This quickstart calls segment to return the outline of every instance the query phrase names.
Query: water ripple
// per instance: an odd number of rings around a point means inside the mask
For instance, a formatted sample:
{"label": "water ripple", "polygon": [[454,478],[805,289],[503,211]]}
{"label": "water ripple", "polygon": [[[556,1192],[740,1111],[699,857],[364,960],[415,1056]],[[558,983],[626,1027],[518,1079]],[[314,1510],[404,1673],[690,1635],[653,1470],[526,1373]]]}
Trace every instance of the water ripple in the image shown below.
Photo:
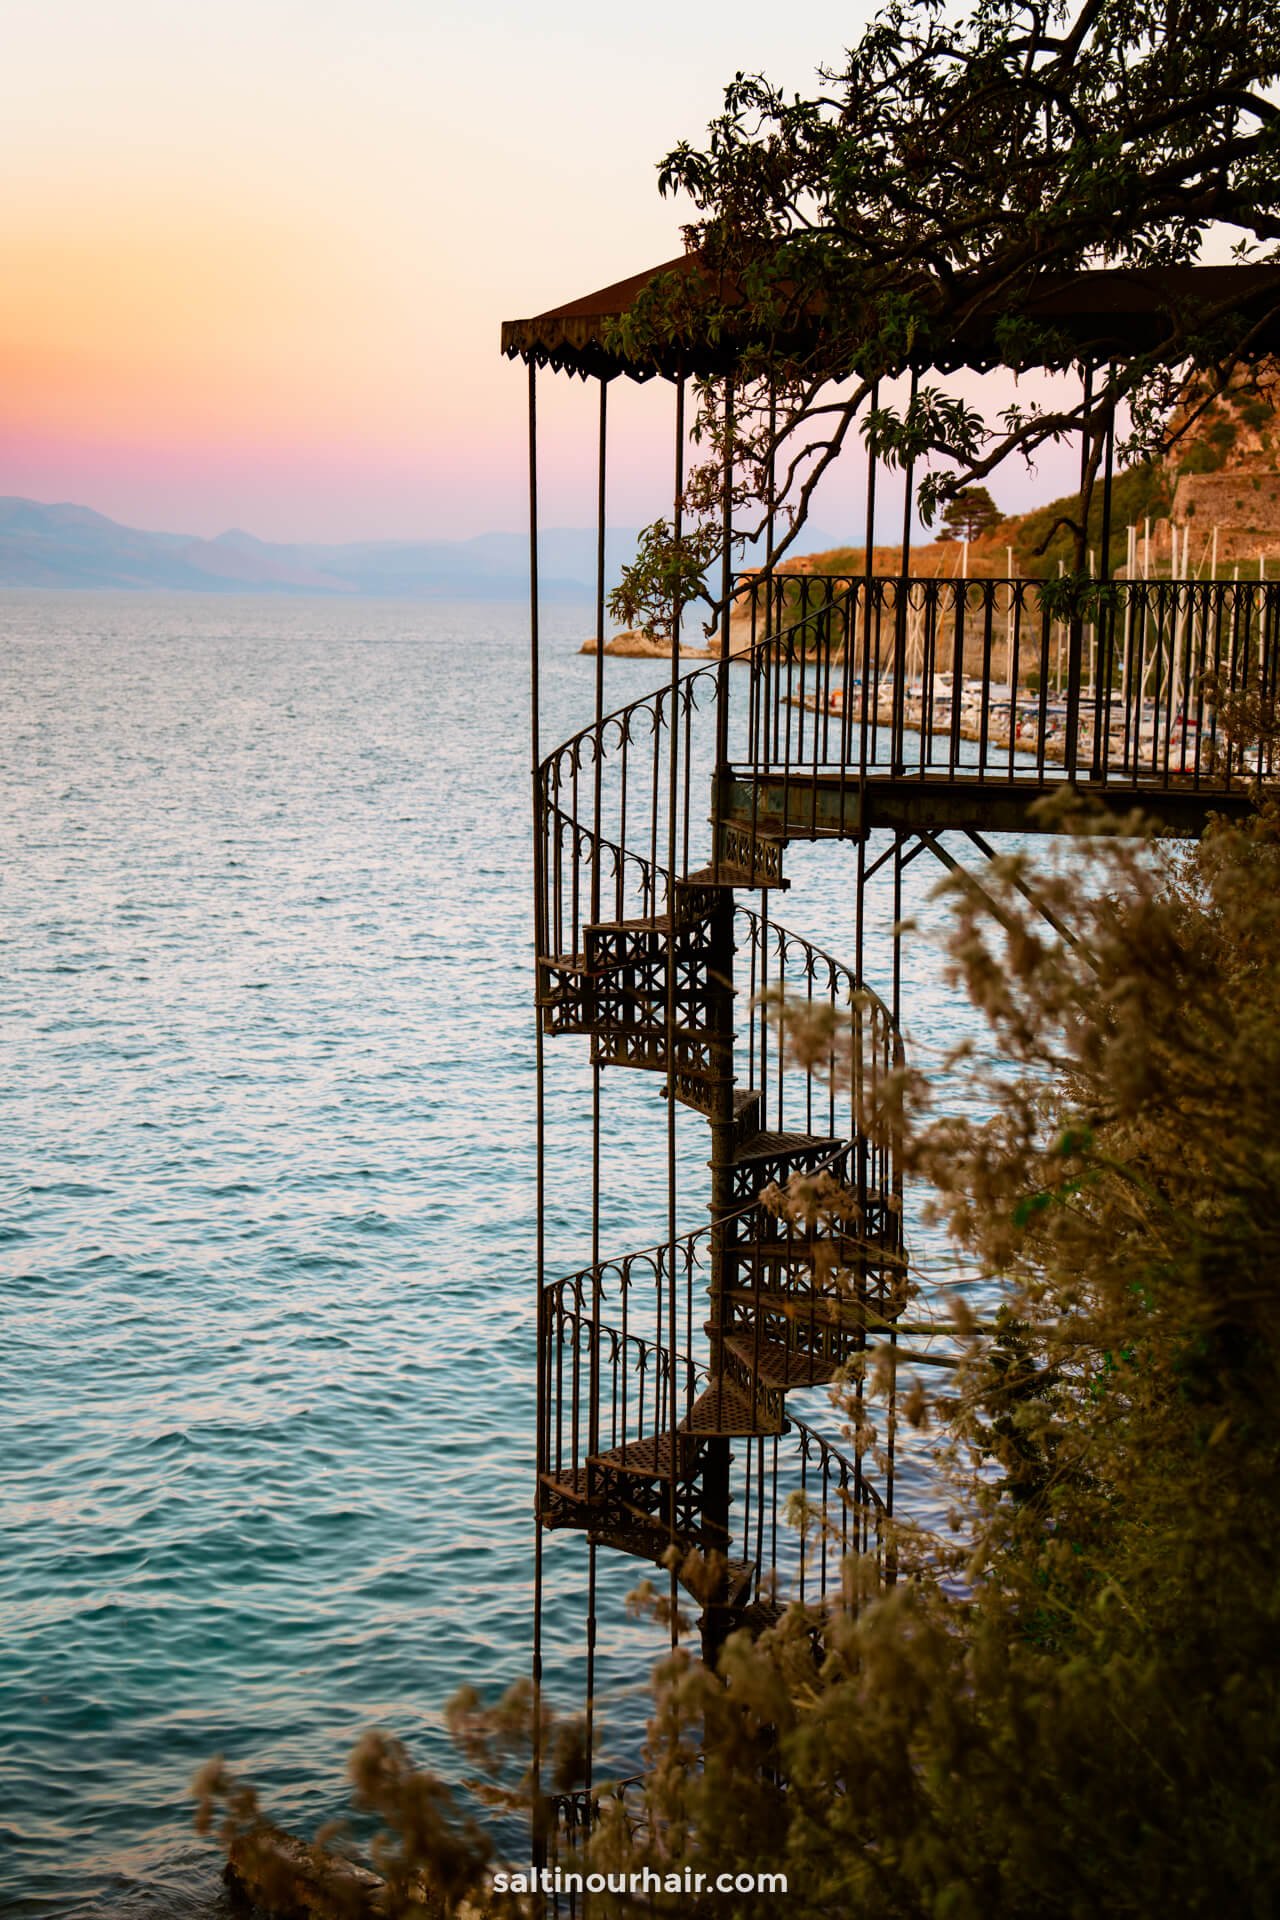
{"label": "water ripple", "polygon": [[[214,1858],[191,1835],[187,1783],[194,1766],[220,1750],[256,1777],[283,1819],[304,1828],[339,1811],[345,1749],[370,1721],[393,1727],[423,1759],[448,1763],[442,1705],[464,1680],[490,1689],[527,1670],[532,1564],[533,1252],[525,639],[519,610],[96,595],[2,595],[0,1129],[11,1151],[3,1174],[0,1529],[0,1903],[6,1915],[212,1920],[222,1909]],[[645,1076],[618,1076],[605,1160],[611,1245],[649,1245],[664,1214],[666,1133]],[[549,743],[579,726],[590,698],[577,617],[547,617],[544,734]],[[635,1570],[601,1565],[602,1685],[622,1698],[659,1643],[620,1607]],[[567,1271],[587,1257],[587,1197],[570,1117],[549,1179],[549,1267]],[[547,1620],[563,1634],[566,1686],[580,1649],[580,1542],[548,1556]],[[808,930],[825,939],[851,899],[800,854]],[[562,1115],[585,1111],[586,1064],[567,1048],[549,1063],[549,1098]],[[690,1129],[686,1156],[697,1225],[706,1140]],[[616,662],[620,699],[645,690],[652,666]],[[615,1723],[636,1724],[632,1692]]]}

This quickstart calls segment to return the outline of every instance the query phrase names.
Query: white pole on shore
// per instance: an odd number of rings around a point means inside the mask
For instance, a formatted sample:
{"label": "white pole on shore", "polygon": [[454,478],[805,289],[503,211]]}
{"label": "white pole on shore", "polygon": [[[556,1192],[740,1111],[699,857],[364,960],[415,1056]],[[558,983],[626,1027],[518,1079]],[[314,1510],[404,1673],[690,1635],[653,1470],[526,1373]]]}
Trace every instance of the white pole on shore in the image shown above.
{"label": "white pole on shore", "polygon": [[[1265,665],[1264,632],[1265,626],[1263,596],[1259,595],[1258,644],[1258,664],[1259,684],[1261,684]],[[1265,582],[1265,554],[1259,550],[1259,582]]]}
{"label": "white pole on shore", "polygon": [[1231,622],[1229,672],[1229,685],[1233,690],[1236,684],[1237,662],[1238,628],[1240,613],[1240,596],[1238,591],[1240,582],[1240,566],[1238,562],[1233,565],[1232,578],[1233,588]]}
{"label": "white pole on shore", "polygon": [[[1266,623],[1264,616],[1264,596],[1257,596],[1259,604],[1258,637],[1258,664],[1259,684],[1262,684],[1265,662],[1264,636]],[[1259,551],[1259,582],[1265,582],[1265,554]]]}
{"label": "white pole on shore", "polygon": [[[1124,711],[1128,713],[1128,700],[1131,689],[1131,661],[1133,640],[1134,601],[1131,586],[1126,597],[1125,636],[1122,695]],[[1126,577],[1132,583],[1138,576],[1137,550],[1138,546],[1138,531],[1136,522],[1130,522],[1127,529]]]}
{"label": "white pole on shore", "polygon": [[[1150,577],[1151,520],[1150,516],[1144,516],[1143,554],[1143,580],[1149,587]],[[1143,640],[1144,648],[1150,612],[1149,595],[1144,595]],[[1144,672],[1141,696],[1146,697],[1147,677],[1151,670],[1154,658],[1159,649],[1155,647]]]}
{"label": "white pole on shore", "polygon": [[[1183,595],[1176,614],[1172,642],[1171,668],[1173,701],[1172,706],[1175,716],[1181,713],[1185,722],[1185,696],[1182,684],[1185,664],[1185,649],[1186,601]],[[1187,580],[1189,565],[1189,524],[1183,529],[1180,572],[1177,567],[1178,551],[1178,530],[1175,524],[1173,531],[1173,557],[1176,579]]]}
{"label": "white pole on shore", "polygon": [[[1133,576],[1136,571],[1136,527],[1131,524],[1128,530],[1128,551],[1126,567],[1126,603],[1122,673],[1122,697],[1121,708],[1127,733],[1132,670],[1134,597],[1133,592]],[[1133,741],[1135,756],[1137,748],[1137,722],[1135,718]]]}
{"label": "white pole on shore", "polygon": [[1219,528],[1216,523],[1212,530],[1212,544],[1211,579],[1216,581],[1218,565],[1218,542]]}

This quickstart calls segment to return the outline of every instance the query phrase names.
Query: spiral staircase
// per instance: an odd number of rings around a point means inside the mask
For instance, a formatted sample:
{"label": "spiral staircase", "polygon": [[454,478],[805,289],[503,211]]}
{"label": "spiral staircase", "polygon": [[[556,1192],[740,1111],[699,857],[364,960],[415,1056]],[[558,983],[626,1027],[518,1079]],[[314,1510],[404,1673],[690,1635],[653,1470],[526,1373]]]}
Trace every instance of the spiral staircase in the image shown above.
{"label": "spiral staircase", "polygon": [[[763,577],[732,579],[739,399],[766,404],[745,368],[774,361],[778,340],[753,338],[751,304],[724,274],[691,254],[502,327],[502,352],[527,368],[537,1036],[538,1340],[533,1686],[541,1688],[546,1543],[560,1534],[586,1538],[585,1631],[585,1784],[552,1795],[555,1822],[571,1845],[590,1829],[598,1555],[666,1572],[673,1622],[679,1586],[695,1603],[708,1660],[736,1628],[758,1633],[793,1599],[819,1645],[833,1610],[857,1604],[867,1569],[892,1582],[897,1363],[943,1358],[915,1347],[938,1330],[908,1308],[902,1181],[890,1088],[901,1066],[903,871],[922,852],[979,888],[1004,836],[1059,831],[1082,808],[1115,828],[1196,837],[1213,814],[1241,816],[1280,774],[1280,583],[1260,579],[1160,578],[1146,536],[1121,573],[1113,549],[1116,404],[1093,404],[1095,373],[1138,356],[1180,355],[1202,308],[1215,338],[1228,283],[1255,354],[1275,347],[1274,283],[1261,268],[1086,271],[1029,289],[1026,327],[1012,326],[1009,288],[949,338],[922,338],[903,376],[939,366],[996,369],[1035,346],[1050,370],[1080,370],[1081,493],[1101,472],[1100,578],[921,579],[910,570],[914,463],[907,461],[898,571],[876,576],[878,436],[866,432],[866,572],[858,578],[782,578],[773,564],[778,499],[772,466],[761,497],[770,563]],[[595,721],[543,758],[540,733],[539,370],[589,382],[598,400],[596,632],[605,624],[609,389],[619,381],[668,387],[674,399],[671,533],[679,542],[686,503],[686,391],[700,380],[722,456],[721,657],[608,714],[597,660]],[[665,1097],[668,1179],[665,1227],[641,1250],[606,1257],[601,1242],[605,1089],[636,1075]],[[591,1064],[591,1264],[547,1280],[546,1049],[573,1048]],[[853,965],[786,931],[773,914],[789,846],[842,841],[855,860]],[[708,1224],[681,1231],[689,1128],[706,1127]],[[672,329],[628,326],[653,287],[686,289]],[[815,304],[784,352],[821,346],[825,316]],[[751,646],[729,661],[730,611],[750,606]],[[862,977],[868,947],[891,958],[881,1000]],[[892,882],[889,902],[870,907],[876,875]],[[1058,939],[1072,935],[1024,885]],[[839,1385],[839,1444],[827,1397]]]}
{"label": "spiral staircase", "polygon": [[[865,1410],[867,1348],[891,1339],[906,1299],[900,1168],[881,1110],[887,1083],[901,1063],[901,1044],[886,1006],[843,964],[782,927],[767,913],[771,893],[784,889],[781,839],[723,819],[724,771],[699,767],[698,732],[724,746],[725,666],[698,669],[599,721],[551,753],[539,769],[537,1012],[545,1038],[586,1043],[593,1067],[649,1076],[663,1097],[698,1115],[709,1131],[710,1225],[545,1283],[539,1313],[538,1520],[545,1531],[577,1530],[598,1546],[669,1571],[697,1601],[707,1656],[737,1627],[760,1630],[790,1597],[820,1608],[842,1603],[849,1554],[880,1553],[893,1498],[893,1391],[878,1422]],[[796,1398],[843,1381],[851,1443],[842,1450],[795,1410]],[[791,1495],[801,1495],[799,1534],[779,1522]],[[710,827],[700,848],[695,817],[710,801]],[[802,1031],[803,1058],[790,1043],[791,1028]],[[738,897],[759,892],[759,911]]]}
{"label": "spiral staircase", "polygon": [[[847,841],[855,847],[859,964],[867,883],[892,859],[892,1009],[900,1003],[902,869],[922,851],[954,870],[957,837],[985,863],[996,855],[988,835],[1057,830],[1043,800],[1066,787],[1123,824],[1141,815],[1171,835],[1198,835],[1211,813],[1239,813],[1277,772],[1278,735],[1243,743],[1222,717],[1247,701],[1273,708],[1280,695],[1280,588],[1236,583],[1119,582],[1061,627],[1050,599],[1032,582],[832,580],[752,584],[753,642],[741,657],[686,671],[640,700],[600,716],[537,766],[535,868],[539,1044],[580,1046],[593,1066],[597,1224],[602,1087],[611,1075],[644,1075],[665,1100],[671,1178],[666,1237],[540,1285],[536,1518],[540,1536],[570,1531],[589,1541],[586,1785],[554,1800],[557,1822],[572,1844],[594,1819],[590,1727],[597,1550],[661,1570],[696,1603],[704,1655],[711,1661],[734,1629],[758,1633],[796,1600],[818,1644],[833,1610],[859,1604],[855,1560],[892,1582],[897,1362],[937,1359],[914,1344],[931,1326],[909,1318],[902,1179],[889,1093],[904,1056],[894,1012],[851,967],[781,926],[772,912],[790,842]],[[682,1109],[708,1128],[709,1222],[696,1232],[676,1231],[674,1133]],[[1048,698],[1056,659],[1067,659],[1066,703]],[[838,1383],[841,1443],[833,1441],[830,1393]]]}

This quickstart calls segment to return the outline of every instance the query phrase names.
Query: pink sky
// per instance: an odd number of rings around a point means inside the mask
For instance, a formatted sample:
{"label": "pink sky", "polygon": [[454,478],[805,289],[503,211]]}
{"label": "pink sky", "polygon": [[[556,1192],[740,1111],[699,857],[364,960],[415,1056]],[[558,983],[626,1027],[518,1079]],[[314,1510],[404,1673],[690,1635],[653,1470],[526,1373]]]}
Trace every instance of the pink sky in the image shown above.
{"label": "pink sky", "polygon": [[[7,184],[0,219],[6,286],[0,313],[0,493],[79,502],[134,525],[212,535],[233,524],[273,539],[457,536],[521,524],[524,511],[523,376],[497,354],[501,319],[534,312],[678,252],[680,211],[657,198],[654,163],[681,135],[698,136],[735,69],[760,66],[790,86],[807,87],[820,60],[835,60],[865,11],[818,0],[799,21],[762,0],[714,0],[696,11],[661,0],[633,19],[593,5],[396,0],[227,0],[218,9],[161,7],[152,0],[11,0],[0,84],[0,146]],[[544,380],[546,522],[586,525],[593,515],[593,397],[576,382]],[[613,518],[627,525],[654,518],[667,505],[669,396],[656,387],[618,393],[614,418],[629,450],[614,479]],[[861,489],[851,474],[822,502],[822,525],[855,524]],[[1045,494],[1048,476],[1011,485],[1026,501]]]}

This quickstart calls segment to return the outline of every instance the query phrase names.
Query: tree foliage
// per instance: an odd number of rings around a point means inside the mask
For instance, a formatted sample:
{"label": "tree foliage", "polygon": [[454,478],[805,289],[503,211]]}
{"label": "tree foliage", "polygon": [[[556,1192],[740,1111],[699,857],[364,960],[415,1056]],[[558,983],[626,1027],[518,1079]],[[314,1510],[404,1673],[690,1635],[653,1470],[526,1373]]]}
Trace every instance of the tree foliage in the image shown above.
{"label": "tree foliage", "polygon": [[[1159,450],[1185,364],[1209,365],[1218,384],[1252,351],[1252,328],[1230,309],[1189,318],[1175,311],[1150,351],[1098,373],[1089,397],[1047,408],[1013,403],[992,423],[929,375],[898,408],[878,404],[878,383],[914,367],[951,365],[954,338],[977,315],[999,311],[996,338],[1006,365],[1070,364],[1072,347],[1027,317],[1027,301],[1047,279],[1092,266],[1160,267],[1198,262],[1215,223],[1238,231],[1243,249],[1268,254],[1280,236],[1280,115],[1270,95],[1280,74],[1279,0],[1175,0],[1158,8],[1128,0],[983,0],[962,16],[934,0],[892,0],[810,97],[788,96],[760,75],[735,75],[703,147],[682,141],[660,164],[659,188],[693,204],[685,242],[701,256],[700,273],[660,279],[617,328],[616,344],[627,352],[735,331],[754,342],[741,360],[731,442],[739,502],[764,501],[772,481],[784,510],[778,552],[794,539],[820,477],[858,434],[890,465],[916,464],[923,515],[1009,458],[1071,434],[1085,437],[1087,492],[1098,469],[1107,417],[1118,400],[1130,405],[1134,454]],[[700,426],[711,457],[691,483],[690,507],[718,529],[726,436],[720,393],[710,381],[701,388]],[[629,619],[657,568],[662,543],[650,535],[615,607]]]}
{"label": "tree foliage", "polygon": [[[1145,522],[1167,516],[1171,506],[1172,488],[1169,473],[1163,463],[1143,460],[1136,463],[1117,476],[1113,487],[1109,550],[1103,553],[1103,503],[1095,490],[1084,525],[1088,546],[1098,554],[1098,571],[1110,577],[1123,568],[1126,556],[1128,524],[1134,523],[1142,534]],[[1080,512],[1078,500],[1064,496],[1021,518],[1012,531],[1016,567],[1024,576],[1048,578],[1072,565],[1075,543],[1071,520]]]}
{"label": "tree foliage", "polygon": [[1003,517],[987,489],[982,487],[970,487],[963,489],[946,503],[942,510],[939,538],[973,540],[1000,525]]}

